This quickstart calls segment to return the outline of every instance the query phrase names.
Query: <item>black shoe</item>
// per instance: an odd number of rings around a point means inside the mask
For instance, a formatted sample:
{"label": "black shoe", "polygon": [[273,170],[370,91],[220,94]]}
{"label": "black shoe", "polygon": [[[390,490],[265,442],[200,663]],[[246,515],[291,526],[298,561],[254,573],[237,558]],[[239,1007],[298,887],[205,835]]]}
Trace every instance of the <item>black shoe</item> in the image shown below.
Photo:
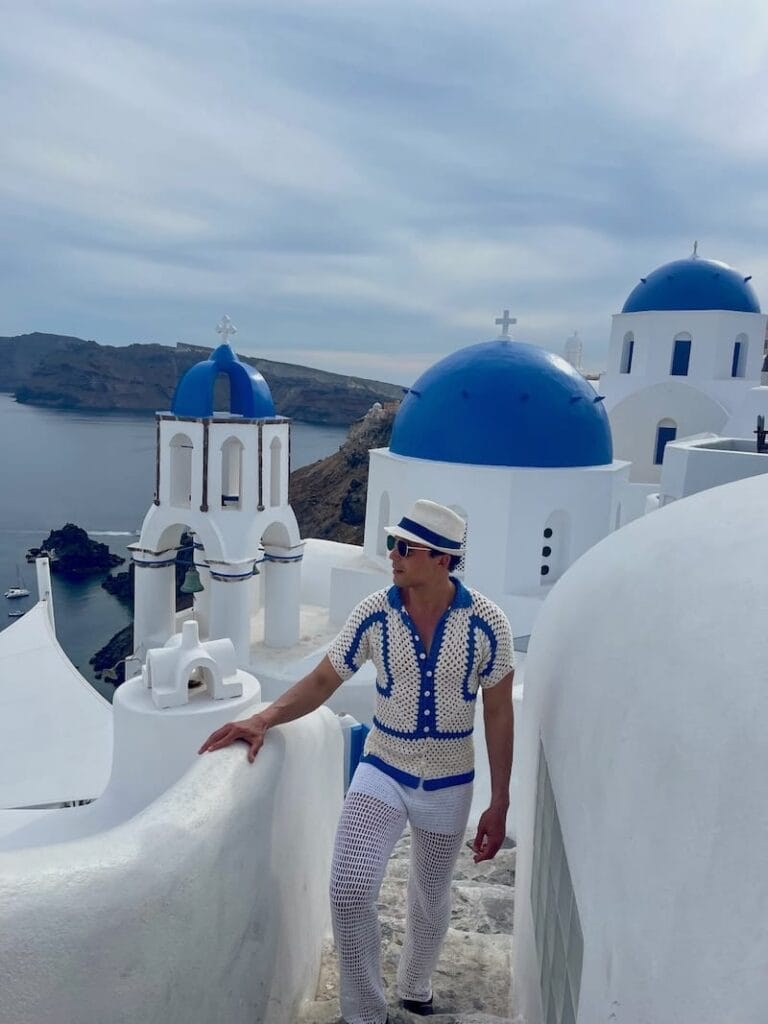
{"label": "black shoe", "polygon": [[401,1004],[404,1009],[412,1013],[422,1016],[434,1015],[433,1000],[431,996],[429,1000],[423,1001],[407,999],[401,1000]]}

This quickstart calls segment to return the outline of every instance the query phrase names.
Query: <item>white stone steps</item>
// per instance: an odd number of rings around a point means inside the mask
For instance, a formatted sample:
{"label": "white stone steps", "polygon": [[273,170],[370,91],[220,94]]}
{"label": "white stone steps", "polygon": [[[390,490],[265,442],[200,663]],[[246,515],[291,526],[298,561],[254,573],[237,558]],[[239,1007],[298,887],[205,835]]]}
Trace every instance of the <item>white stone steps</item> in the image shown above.
{"label": "white stone steps", "polygon": [[[436,1024],[517,1024],[512,1009],[512,931],[514,898],[515,849],[503,849],[492,862],[475,865],[469,850],[464,847],[457,863],[453,886],[453,909],[451,923],[434,978],[435,1007],[439,1012],[428,1018]],[[410,838],[407,832],[394,849],[382,887],[379,902],[382,937],[382,970],[388,995],[390,1024],[415,1024],[422,1019],[406,1012],[398,1004],[394,982],[402,941],[403,918]],[[297,1024],[339,1024],[338,976],[335,952],[329,940],[324,952],[315,1001],[303,1005]]]}

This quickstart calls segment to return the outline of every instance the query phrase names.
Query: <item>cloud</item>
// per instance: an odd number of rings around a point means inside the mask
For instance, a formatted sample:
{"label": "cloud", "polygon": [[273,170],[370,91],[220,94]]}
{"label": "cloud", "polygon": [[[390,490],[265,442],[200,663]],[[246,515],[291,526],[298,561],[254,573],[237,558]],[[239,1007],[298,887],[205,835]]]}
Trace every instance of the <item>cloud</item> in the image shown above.
{"label": "cloud", "polygon": [[6,135],[0,173],[0,225],[6,245],[0,260],[1,334],[44,328],[121,343],[140,339],[210,341],[217,318],[228,308],[255,347],[301,352],[337,369],[367,366],[379,377],[398,364],[397,380],[462,344],[494,336],[493,318],[507,306],[519,319],[518,336],[561,351],[566,335],[579,328],[588,362],[599,365],[606,348],[611,318],[641,275],[701,242],[701,251],[752,273],[758,292],[768,296],[762,227],[767,200],[768,132],[756,98],[766,93],[768,11],[754,1],[731,8],[713,0],[627,5],[508,2],[318,0],[157,0],[108,5],[96,0],[6,5],[0,48],[0,112]]}

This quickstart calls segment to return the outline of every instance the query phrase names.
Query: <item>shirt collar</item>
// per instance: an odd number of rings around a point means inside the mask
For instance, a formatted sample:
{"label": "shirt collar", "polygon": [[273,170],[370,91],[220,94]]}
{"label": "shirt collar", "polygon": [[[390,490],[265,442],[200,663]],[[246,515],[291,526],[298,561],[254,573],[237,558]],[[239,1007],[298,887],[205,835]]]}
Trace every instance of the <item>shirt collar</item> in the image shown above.
{"label": "shirt collar", "polygon": [[[461,580],[456,577],[449,577],[455,586],[455,594],[452,602],[448,609],[450,611],[460,608],[466,608],[471,606],[472,600],[470,592],[464,585]],[[402,610],[403,604],[400,589],[393,584],[389,589],[387,593],[388,600],[391,607],[398,611]]]}

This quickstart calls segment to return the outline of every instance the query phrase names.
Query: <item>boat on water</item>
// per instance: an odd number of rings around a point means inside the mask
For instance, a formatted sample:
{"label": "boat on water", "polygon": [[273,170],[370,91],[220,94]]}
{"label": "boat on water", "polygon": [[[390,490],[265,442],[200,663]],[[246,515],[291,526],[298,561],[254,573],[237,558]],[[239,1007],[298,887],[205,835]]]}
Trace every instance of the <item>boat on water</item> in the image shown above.
{"label": "boat on water", "polygon": [[30,591],[22,585],[20,571],[17,564],[17,578],[16,585],[11,587],[5,591],[4,596],[7,599],[19,599],[27,597],[30,595]]}
{"label": "boat on water", "polygon": [[8,612],[8,617],[17,618],[24,616],[25,612],[20,610],[18,611],[12,611]]}

